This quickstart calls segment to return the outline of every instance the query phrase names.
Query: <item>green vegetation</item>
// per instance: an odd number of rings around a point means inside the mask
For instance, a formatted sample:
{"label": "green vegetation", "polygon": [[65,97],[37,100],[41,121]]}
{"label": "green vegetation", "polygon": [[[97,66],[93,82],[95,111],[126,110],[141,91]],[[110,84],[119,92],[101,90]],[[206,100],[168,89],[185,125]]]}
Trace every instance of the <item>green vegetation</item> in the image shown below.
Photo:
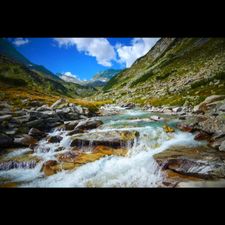
{"label": "green vegetation", "polygon": [[[97,95],[98,99],[107,99],[114,98],[117,102],[124,101],[134,102],[141,104],[164,105],[192,105],[196,104],[208,96],[214,94],[225,94],[225,38],[162,38],[146,55],[140,58],[129,68],[120,73],[109,81],[107,85]],[[129,91],[124,92],[124,87]]]}

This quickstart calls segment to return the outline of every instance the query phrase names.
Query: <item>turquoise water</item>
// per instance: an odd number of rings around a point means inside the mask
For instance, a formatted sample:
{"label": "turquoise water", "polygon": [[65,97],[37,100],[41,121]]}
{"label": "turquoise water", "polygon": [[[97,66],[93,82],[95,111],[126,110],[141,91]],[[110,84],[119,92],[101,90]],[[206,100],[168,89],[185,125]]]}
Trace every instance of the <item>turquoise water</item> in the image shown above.
{"label": "turquoise water", "polygon": [[[123,110],[120,114],[100,117],[104,124],[97,128],[88,132],[105,132],[113,130],[134,130],[138,131],[140,135],[135,140],[133,146],[128,146],[128,153],[126,157],[114,156],[107,156],[93,162],[84,165],[72,171],[63,171],[49,177],[45,177],[41,169],[44,162],[50,159],[55,159],[56,152],[55,151],[59,146],[63,146],[65,150],[70,150],[71,137],[67,135],[67,131],[54,130],[50,135],[60,135],[64,138],[60,143],[52,144],[43,139],[39,143],[40,148],[47,145],[51,150],[47,153],[39,152],[35,154],[43,159],[34,169],[16,169],[5,171],[0,171],[0,179],[8,179],[13,182],[18,182],[19,186],[26,187],[159,187],[162,179],[160,169],[152,156],[173,146],[195,146],[200,144],[196,142],[192,134],[182,132],[176,129],[174,133],[166,133],[163,128],[164,124],[175,128],[178,121],[175,116],[156,113],[145,112],[140,110]],[[163,118],[163,121],[151,121],[150,116],[157,115]],[[13,155],[24,154],[25,150],[21,150]]]}

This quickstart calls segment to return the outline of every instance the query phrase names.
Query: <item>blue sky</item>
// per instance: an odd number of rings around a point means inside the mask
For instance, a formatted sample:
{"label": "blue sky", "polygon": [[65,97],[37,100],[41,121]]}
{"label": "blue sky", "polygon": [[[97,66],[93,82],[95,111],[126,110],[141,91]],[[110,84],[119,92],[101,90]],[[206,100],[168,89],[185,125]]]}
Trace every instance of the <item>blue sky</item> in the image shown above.
{"label": "blue sky", "polygon": [[58,72],[63,73],[68,72],[72,75],[74,75],[80,79],[90,79],[98,72],[109,69],[122,69],[130,66],[135,60],[148,52],[150,48],[154,45],[158,38],[10,38],[11,41],[19,52],[20,52],[32,62],[36,64],[42,65],[54,73]]}

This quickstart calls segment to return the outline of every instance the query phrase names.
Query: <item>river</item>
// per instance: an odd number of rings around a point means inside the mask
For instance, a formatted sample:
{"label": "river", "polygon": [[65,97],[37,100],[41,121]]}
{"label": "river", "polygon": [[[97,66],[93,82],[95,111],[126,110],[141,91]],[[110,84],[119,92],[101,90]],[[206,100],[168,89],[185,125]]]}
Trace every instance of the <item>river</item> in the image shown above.
{"label": "river", "polygon": [[[175,116],[163,115],[165,121],[153,121],[149,119],[152,115],[161,115],[155,113],[134,109],[124,109],[120,108],[117,115],[105,115],[98,118],[104,123],[99,127],[88,132],[105,132],[114,130],[119,131],[125,130],[130,131],[134,130],[139,132],[139,136],[135,140],[133,146],[128,146],[128,152],[125,157],[112,155],[103,157],[98,160],[83,165],[73,170],[64,170],[51,176],[45,176],[41,170],[43,163],[48,160],[55,159],[55,155],[59,153],[54,150],[59,147],[63,147],[62,153],[70,149],[71,137],[66,135],[69,132],[61,129],[54,129],[49,135],[59,135],[64,138],[58,143],[49,143],[44,139],[39,142],[39,149],[33,155],[41,158],[41,161],[34,168],[28,169],[24,169],[20,168],[0,171],[0,182],[7,181],[15,183],[17,187],[160,187],[162,180],[161,171],[153,157],[154,154],[161,152],[173,146],[198,146],[203,143],[194,140],[193,134],[177,130],[175,126],[178,121]],[[31,151],[29,148],[21,148],[7,151],[2,158],[7,159],[26,154]],[[163,128],[165,123],[176,130],[172,133],[166,133]],[[42,151],[42,146],[49,147],[50,151],[46,152]]]}

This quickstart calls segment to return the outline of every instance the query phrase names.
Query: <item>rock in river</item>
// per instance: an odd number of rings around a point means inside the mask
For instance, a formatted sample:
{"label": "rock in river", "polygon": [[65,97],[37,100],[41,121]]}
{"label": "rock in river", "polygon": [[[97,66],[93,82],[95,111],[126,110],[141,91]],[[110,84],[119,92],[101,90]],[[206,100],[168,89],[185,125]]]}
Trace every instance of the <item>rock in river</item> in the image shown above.
{"label": "rock in river", "polygon": [[86,119],[88,120],[80,121],[75,128],[78,129],[83,129],[85,130],[94,129],[98,127],[104,123],[100,120],[96,119]]}
{"label": "rock in river", "polygon": [[63,138],[61,136],[57,135],[58,136],[49,136],[47,140],[49,143],[59,143]]}
{"label": "rock in river", "polygon": [[35,128],[31,128],[28,134],[34,138],[37,138],[35,139],[39,140],[43,138],[47,135],[45,132],[40,131],[40,130]]}
{"label": "rock in river", "polygon": [[164,170],[168,170],[168,169],[180,174],[196,177],[204,179],[214,179],[225,178],[225,166],[224,162],[225,158],[225,153],[210,148],[204,147],[189,148],[183,147],[172,148],[165,151],[157,154],[153,156],[160,167]]}
{"label": "rock in river", "polygon": [[125,147],[128,145],[132,145],[134,141],[135,138],[140,134],[136,131],[108,131],[110,132],[103,131],[105,132],[95,132],[91,133],[77,134],[73,136],[72,135],[72,139],[71,146],[75,146],[79,147],[86,146],[96,146],[100,145],[119,148],[121,147]]}
{"label": "rock in river", "polygon": [[14,143],[15,145],[20,147],[21,146],[27,146],[27,147],[31,145],[33,145],[37,143],[37,140],[32,137],[33,136],[27,135],[23,135],[23,136],[19,138],[15,138],[14,141]]}
{"label": "rock in river", "polygon": [[4,148],[7,147],[11,147],[13,144],[13,138],[12,138],[7,135],[3,133],[0,133],[0,147]]}

